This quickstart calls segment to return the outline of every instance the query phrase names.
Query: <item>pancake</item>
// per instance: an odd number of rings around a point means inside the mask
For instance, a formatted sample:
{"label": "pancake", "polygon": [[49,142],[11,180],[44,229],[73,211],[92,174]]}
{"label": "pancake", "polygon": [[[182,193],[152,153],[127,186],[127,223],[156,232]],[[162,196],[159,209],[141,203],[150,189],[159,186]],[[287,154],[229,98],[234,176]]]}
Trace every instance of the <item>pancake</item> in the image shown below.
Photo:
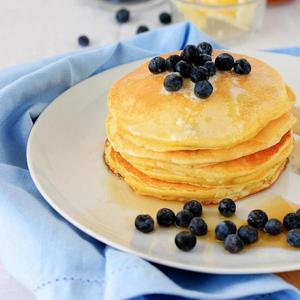
{"label": "pancake", "polygon": [[220,185],[216,187],[205,187],[184,183],[173,183],[149,177],[135,168],[123,158],[119,153],[115,152],[108,141],[105,143],[105,153],[104,158],[106,163],[113,172],[123,177],[123,178],[134,191],[141,195],[154,197],[167,200],[171,200],[184,201],[192,199],[197,199],[206,205],[211,204],[216,204],[221,200],[227,197],[237,200],[262,190],[272,185],[277,179],[285,167],[287,160],[287,158],[273,167],[262,177],[253,181],[248,182],[245,184],[241,184],[225,186]]}
{"label": "pancake", "polygon": [[188,165],[204,165],[232,160],[260,151],[268,148],[278,143],[281,139],[290,129],[296,121],[295,117],[290,112],[283,115],[279,118],[272,121],[253,138],[230,148],[213,150],[209,149],[177,151],[157,152],[145,148],[150,145],[138,146],[123,137],[117,127],[116,121],[109,115],[107,119],[106,126],[107,137],[115,150],[123,155],[123,157],[134,164],[143,164],[146,166],[166,166],[163,162],[168,163]]}
{"label": "pancake", "polygon": [[293,148],[293,137],[290,130],[286,135],[284,135],[279,143],[267,149],[233,160],[205,166],[199,165],[187,165],[187,166],[168,163],[164,163],[158,162],[157,165],[146,165],[143,163],[136,163],[136,161],[127,160],[131,165],[150,177],[171,182],[179,182],[190,183],[204,186],[211,185],[215,186],[222,185],[242,184],[261,177],[264,173],[275,165],[284,160],[289,156]]}
{"label": "pancake", "polygon": [[[209,80],[214,84],[214,93],[206,100],[200,100],[195,98],[192,93],[193,85],[190,80],[185,80],[183,89],[175,93],[164,92],[162,83],[166,73],[154,75],[148,71],[148,61],[115,83],[109,92],[108,103],[110,114],[117,121],[119,133],[132,143],[158,152],[163,151],[230,148],[253,138],[272,121],[289,112],[295,101],[295,97],[290,89],[285,84],[281,76],[273,68],[258,60],[244,55],[233,54],[235,59],[246,58],[252,66],[251,76],[241,76],[232,72],[219,72]],[[221,51],[214,51],[214,55],[218,55]]]}
{"label": "pancake", "polygon": [[[114,174],[120,175],[129,186],[139,194],[163,199],[184,201],[196,198],[204,204],[214,204],[227,197],[237,200],[267,188],[273,184],[284,169],[294,145],[292,128],[295,121],[291,109],[295,101],[295,95],[275,70],[266,64],[256,59],[242,55],[233,54],[234,59],[245,58],[251,63],[252,71],[247,75],[238,75],[234,71],[218,72],[208,80],[213,84],[213,93],[205,100],[196,97],[194,93],[194,83],[189,79],[184,79],[182,88],[176,92],[167,92],[162,85],[167,72],[155,75],[148,71],[148,61],[115,83],[110,90],[108,97],[109,112],[106,122],[107,140],[105,144],[104,160]],[[218,55],[221,51],[214,51],[214,56]]]}

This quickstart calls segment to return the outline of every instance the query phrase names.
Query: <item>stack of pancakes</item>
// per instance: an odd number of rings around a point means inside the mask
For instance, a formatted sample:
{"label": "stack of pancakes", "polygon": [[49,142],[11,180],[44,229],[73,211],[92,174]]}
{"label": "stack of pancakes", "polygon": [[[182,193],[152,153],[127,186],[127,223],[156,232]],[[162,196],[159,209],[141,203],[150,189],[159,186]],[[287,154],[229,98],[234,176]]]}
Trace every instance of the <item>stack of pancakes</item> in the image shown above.
{"label": "stack of pancakes", "polygon": [[[192,81],[185,79],[182,90],[175,92],[166,92],[163,87],[163,82],[167,72],[156,75],[149,72],[147,62],[115,83],[111,88],[108,99],[109,112],[106,123],[107,140],[105,146],[105,161],[112,171],[122,177],[139,194],[170,200],[180,200],[197,199],[205,204],[218,203],[221,199],[229,197],[236,200],[264,189],[273,184],[284,169],[293,147],[293,138],[292,127],[295,122],[291,109],[295,100],[295,96],[275,70],[261,61],[244,55],[232,54],[235,59],[246,58],[252,66],[250,75],[239,75],[232,72],[218,72],[210,80],[214,88],[213,94],[205,100],[194,97]],[[215,50],[212,56],[217,56],[220,52]]]}

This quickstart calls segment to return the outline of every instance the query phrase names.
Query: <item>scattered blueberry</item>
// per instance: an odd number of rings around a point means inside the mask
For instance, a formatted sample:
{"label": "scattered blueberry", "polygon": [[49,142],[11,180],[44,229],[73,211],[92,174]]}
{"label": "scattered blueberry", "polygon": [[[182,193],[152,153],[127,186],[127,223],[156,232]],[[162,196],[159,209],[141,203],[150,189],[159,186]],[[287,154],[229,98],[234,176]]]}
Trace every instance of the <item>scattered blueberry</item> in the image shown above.
{"label": "scattered blueberry", "polygon": [[289,231],[287,237],[287,241],[290,246],[297,247],[297,248],[300,247],[300,229],[293,229]]}
{"label": "scattered blueberry", "polygon": [[144,25],[140,25],[137,29],[136,33],[138,34],[143,33],[149,31],[149,28],[148,27]]}
{"label": "scattered blueberry", "polygon": [[251,71],[251,66],[249,62],[245,59],[238,59],[240,60],[236,60],[234,64],[234,71],[238,74],[242,75],[245,74],[249,74]]}
{"label": "scattered blueberry", "polygon": [[170,13],[166,12],[162,12],[159,16],[159,19],[162,24],[170,24],[172,21],[172,17]]}
{"label": "scattered blueberry", "polygon": [[199,236],[206,235],[208,230],[208,227],[205,221],[200,217],[194,217],[191,221],[189,225],[189,228],[192,233]]}
{"label": "scattered blueberry", "polygon": [[166,60],[167,70],[173,72],[175,71],[175,67],[178,62],[182,60],[182,58],[178,55],[173,55],[169,56]]}
{"label": "scattered blueberry", "polygon": [[198,57],[199,56],[199,52],[196,46],[192,45],[187,45],[183,50],[181,54],[181,56],[183,60],[189,63],[194,63]]}
{"label": "scattered blueberry", "polygon": [[204,66],[205,63],[209,61],[212,61],[212,57],[210,55],[204,54],[200,54],[195,62],[196,65]]}
{"label": "scattered blueberry", "polygon": [[289,213],[284,217],[283,222],[284,227],[289,230],[292,229],[296,229],[300,228],[300,215],[296,213]]}
{"label": "scattered blueberry", "polygon": [[273,219],[268,220],[265,225],[264,230],[267,233],[272,235],[276,235],[280,234],[283,230],[283,226],[281,222],[277,219],[273,218]]}
{"label": "scattered blueberry", "polygon": [[166,60],[164,58],[157,56],[159,57],[155,57],[152,59],[151,60],[148,66],[149,70],[154,74],[156,74],[164,72],[166,69]]}
{"label": "scattered blueberry", "polygon": [[136,229],[144,233],[148,233],[152,231],[153,231],[154,227],[154,221],[152,217],[149,215],[145,214],[143,215],[138,215],[135,220],[135,225]]}
{"label": "scattered blueberry", "polygon": [[235,234],[237,230],[236,225],[232,222],[228,220],[225,220],[218,224],[215,229],[215,233],[216,239],[224,241],[226,237],[230,234]]}
{"label": "scattered blueberry", "polygon": [[86,35],[82,35],[78,37],[78,42],[80,46],[84,47],[88,46],[90,42],[89,39]]}
{"label": "scattered blueberry", "polygon": [[226,238],[224,242],[224,247],[228,252],[233,253],[237,253],[243,250],[244,246],[244,244],[242,240],[238,235],[234,234],[229,234]]}
{"label": "scattered blueberry", "polygon": [[208,70],[209,74],[209,76],[211,76],[215,75],[217,70],[214,62],[210,61],[206,61],[203,66],[204,67]]}
{"label": "scattered blueberry", "polygon": [[175,243],[178,248],[183,251],[189,251],[193,249],[195,247],[196,243],[196,236],[192,233],[188,231],[181,231],[183,232],[179,232],[175,237]]}
{"label": "scattered blueberry", "polygon": [[193,82],[204,81],[202,80],[207,80],[209,76],[208,70],[205,68],[201,66],[193,66],[190,73],[190,77]]}
{"label": "scattered blueberry", "polygon": [[184,78],[188,78],[190,76],[191,68],[192,70],[192,65],[188,63],[185,61],[179,61],[176,65],[175,67],[175,71],[180,73]]}
{"label": "scattered blueberry", "polygon": [[246,225],[244,225],[240,227],[238,231],[238,235],[244,243],[245,244],[250,244],[256,242],[258,239],[258,231],[256,228]]}
{"label": "scattered blueberry", "polygon": [[228,71],[232,69],[234,65],[234,59],[231,55],[227,53],[223,53],[223,54],[218,55],[216,59],[215,58],[215,63],[218,70],[223,71]]}
{"label": "scattered blueberry", "polygon": [[176,73],[172,73],[172,74],[167,75],[164,80],[164,86],[167,91],[171,91],[172,92],[180,90],[183,84],[183,80],[182,76]]}
{"label": "scattered blueberry", "polygon": [[200,53],[202,54],[206,54],[211,55],[213,50],[213,48],[211,44],[206,42],[204,42],[200,43],[197,47],[198,48]]}
{"label": "scattered blueberry", "polygon": [[202,214],[202,207],[201,203],[196,200],[191,200],[187,202],[184,205],[184,209],[190,211],[193,215],[194,217],[199,216],[203,215]]}
{"label": "scattered blueberry", "polygon": [[229,217],[233,215],[234,214],[236,210],[236,206],[235,202],[232,199],[226,198],[219,203],[218,209],[221,215],[226,216],[224,217]]}
{"label": "scattered blueberry", "polygon": [[130,13],[127,9],[123,8],[121,9],[116,12],[116,16],[115,16],[117,21],[120,23],[125,23],[129,21],[130,17]]}
{"label": "scattered blueberry", "polygon": [[250,212],[248,216],[248,223],[249,225],[254,227],[258,229],[260,228],[264,228],[265,225],[268,220],[268,217],[266,213],[259,209],[258,209]]}
{"label": "scattered blueberry", "polygon": [[194,91],[195,95],[200,98],[205,99],[209,97],[212,93],[213,91],[213,87],[209,81],[205,80],[204,81],[200,81],[195,84]]}
{"label": "scattered blueberry", "polygon": [[174,224],[176,219],[176,217],[174,213],[171,209],[165,208],[161,208],[157,213],[157,223],[162,226],[168,227]]}
{"label": "scattered blueberry", "polygon": [[184,209],[184,210],[179,211],[176,215],[176,225],[180,227],[188,227],[190,223],[190,222],[194,216],[193,215],[190,211]]}

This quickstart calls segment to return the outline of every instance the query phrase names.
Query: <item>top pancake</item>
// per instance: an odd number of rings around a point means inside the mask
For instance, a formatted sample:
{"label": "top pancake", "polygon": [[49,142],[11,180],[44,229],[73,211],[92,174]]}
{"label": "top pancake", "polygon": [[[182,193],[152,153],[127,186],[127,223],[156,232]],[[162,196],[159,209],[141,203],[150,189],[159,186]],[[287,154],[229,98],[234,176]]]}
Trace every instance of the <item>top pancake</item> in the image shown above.
{"label": "top pancake", "polygon": [[[121,131],[135,139],[137,144],[151,144],[153,148],[157,147],[157,151],[163,148],[170,150],[214,149],[231,147],[254,137],[271,121],[278,118],[290,110],[295,100],[294,95],[286,86],[282,78],[273,68],[258,60],[244,55],[232,54],[235,59],[246,58],[252,66],[252,72],[248,75],[238,75],[233,72],[222,72],[218,71],[216,75],[210,79],[214,87],[214,93],[206,100],[197,99],[193,94],[193,85],[189,79],[185,79],[183,89],[178,92],[170,93],[165,91],[163,87],[163,81],[168,72],[156,75],[148,71],[148,61],[115,83],[110,91],[108,101],[110,113],[118,122],[118,126]],[[214,56],[218,55],[221,51],[214,51]]]}

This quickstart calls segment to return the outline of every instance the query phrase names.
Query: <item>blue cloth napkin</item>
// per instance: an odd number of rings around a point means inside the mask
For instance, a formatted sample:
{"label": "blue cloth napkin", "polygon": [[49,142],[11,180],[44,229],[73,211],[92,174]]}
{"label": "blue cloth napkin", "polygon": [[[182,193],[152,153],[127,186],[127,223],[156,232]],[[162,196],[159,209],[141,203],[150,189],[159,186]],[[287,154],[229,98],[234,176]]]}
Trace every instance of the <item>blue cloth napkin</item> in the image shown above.
{"label": "blue cloth napkin", "polygon": [[102,48],[94,48],[7,69],[0,72],[0,258],[7,268],[18,280],[35,293],[38,300],[82,300],[105,299],[109,300],[128,299],[168,299],[172,298],[219,299],[258,299],[263,295],[265,299],[300,299],[300,292],[273,274],[259,275],[231,276],[212,275],[183,271],[153,264],[137,257],[111,248],[91,238],[70,224],[52,209],[42,197],[32,182],[26,163],[26,146],[29,134],[35,120],[46,106],[60,94],[81,80],[114,66],[138,59],[181,48],[188,44],[210,39],[187,22],[140,35],[126,41]]}

